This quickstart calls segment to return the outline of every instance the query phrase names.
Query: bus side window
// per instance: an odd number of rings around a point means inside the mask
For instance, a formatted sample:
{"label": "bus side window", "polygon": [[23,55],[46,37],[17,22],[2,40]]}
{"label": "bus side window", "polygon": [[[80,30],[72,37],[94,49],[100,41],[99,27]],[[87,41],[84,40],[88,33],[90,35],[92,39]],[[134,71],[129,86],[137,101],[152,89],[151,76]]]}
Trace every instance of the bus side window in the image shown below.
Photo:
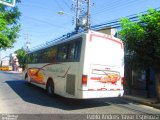
{"label": "bus side window", "polygon": [[78,61],[80,56],[80,41],[75,41],[77,42],[73,42],[69,44],[68,58],[69,61]]}
{"label": "bus side window", "polygon": [[69,46],[68,59],[72,61],[74,60],[75,48],[75,43],[71,43]]}
{"label": "bus side window", "polygon": [[67,54],[68,44],[61,46],[58,47],[58,60],[63,61],[65,61],[67,58]]}
{"label": "bus side window", "polygon": [[29,55],[29,63],[33,63],[33,53]]}
{"label": "bus side window", "polygon": [[47,50],[48,62],[55,62],[56,61],[57,51],[57,47],[52,47]]}
{"label": "bus side window", "polygon": [[46,53],[47,53],[46,49],[44,49],[40,51],[38,55],[38,60],[39,58],[38,62],[41,63],[46,63],[47,62],[47,58],[48,58]]}
{"label": "bus side window", "polygon": [[43,52],[42,60],[43,62],[44,63],[48,62],[47,52],[46,48]]}
{"label": "bus side window", "polygon": [[81,46],[81,42],[80,41],[76,41],[75,46],[75,50],[74,57],[75,61],[78,61],[80,58],[80,52],[81,48],[80,50]]}
{"label": "bus side window", "polygon": [[42,61],[43,51],[44,50],[41,50],[37,52],[38,54],[37,53],[37,58],[36,61],[37,59],[36,63],[42,63],[43,59]]}
{"label": "bus side window", "polygon": [[32,54],[35,56],[33,57],[34,59],[33,63],[39,63],[38,58],[40,56],[37,56],[41,53],[38,51],[37,55],[36,53]]}
{"label": "bus side window", "polygon": [[30,63],[37,63],[38,61],[38,56],[39,52],[35,53],[30,54]]}
{"label": "bus side window", "polygon": [[27,59],[27,63],[31,63],[30,56],[30,54],[27,54],[26,59]]}
{"label": "bus side window", "polygon": [[21,61],[25,64],[29,63],[28,62],[28,55],[27,53],[24,57],[23,61]]}

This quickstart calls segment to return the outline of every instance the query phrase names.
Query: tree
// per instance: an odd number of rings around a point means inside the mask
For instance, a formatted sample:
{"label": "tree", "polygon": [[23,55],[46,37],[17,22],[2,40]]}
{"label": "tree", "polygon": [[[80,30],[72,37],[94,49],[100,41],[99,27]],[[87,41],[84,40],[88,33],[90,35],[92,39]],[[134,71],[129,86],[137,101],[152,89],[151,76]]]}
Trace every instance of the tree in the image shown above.
{"label": "tree", "polygon": [[[0,5],[0,49],[4,49],[13,47],[13,43],[17,42],[16,41],[17,36],[18,38],[18,33],[20,29],[20,27],[19,18],[21,14],[17,7],[12,8],[5,6],[1,4]],[[20,2],[20,0],[17,0],[17,2]]]}
{"label": "tree", "polygon": [[151,8],[151,9],[148,10],[146,14],[140,15],[139,16],[139,22],[132,22],[128,19],[126,18],[122,18],[120,22],[121,22],[122,29],[119,33],[124,43],[126,52],[127,54],[126,58],[135,68],[139,68],[147,70],[151,67],[154,69],[156,77],[156,81],[157,95],[158,99],[160,99],[160,66],[159,68],[160,60],[160,11],[156,10]]}
{"label": "tree", "polygon": [[26,66],[25,61],[26,51],[22,48],[20,49],[19,49],[16,51],[17,57],[18,58],[20,67],[22,67],[23,71],[24,70]]}

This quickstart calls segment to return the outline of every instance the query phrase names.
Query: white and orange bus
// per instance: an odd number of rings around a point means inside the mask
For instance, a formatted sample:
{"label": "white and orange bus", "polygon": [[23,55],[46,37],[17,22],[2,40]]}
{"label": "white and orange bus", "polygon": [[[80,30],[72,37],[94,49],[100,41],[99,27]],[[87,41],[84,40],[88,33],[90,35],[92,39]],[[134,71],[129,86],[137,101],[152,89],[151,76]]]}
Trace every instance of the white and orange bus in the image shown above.
{"label": "white and orange bus", "polygon": [[49,95],[57,94],[64,97],[69,98],[81,99],[94,98],[100,98],[115,97],[122,96],[124,92],[123,88],[124,66],[124,53],[123,44],[121,40],[117,38],[102,33],[91,31],[87,33],[80,33],[64,39],[62,39],[57,42],[55,42],[48,46],[37,50],[35,50],[29,53],[27,59],[28,62],[27,67],[23,74],[25,80],[42,88],[46,89]]}

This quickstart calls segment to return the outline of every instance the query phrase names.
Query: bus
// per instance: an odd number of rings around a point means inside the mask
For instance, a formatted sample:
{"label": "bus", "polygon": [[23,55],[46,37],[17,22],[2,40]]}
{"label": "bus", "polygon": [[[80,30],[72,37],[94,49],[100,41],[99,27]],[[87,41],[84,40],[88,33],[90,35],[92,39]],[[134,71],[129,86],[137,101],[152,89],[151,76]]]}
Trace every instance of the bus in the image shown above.
{"label": "bus", "polygon": [[12,70],[12,66],[0,66],[0,70],[3,71],[11,71]]}
{"label": "bus", "polygon": [[64,38],[58,41],[56,41],[49,45],[45,47],[45,46],[36,50],[29,52],[27,56],[27,67],[25,71],[24,69],[23,75],[24,79],[28,82],[40,87],[46,90],[49,95],[53,95],[56,94],[68,98],[80,99],[99,98],[118,97],[123,96],[124,91],[123,89],[124,67],[124,50],[122,41],[119,39],[109,35],[93,31],[88,31],[90,32],[76,34],[72,36]]}

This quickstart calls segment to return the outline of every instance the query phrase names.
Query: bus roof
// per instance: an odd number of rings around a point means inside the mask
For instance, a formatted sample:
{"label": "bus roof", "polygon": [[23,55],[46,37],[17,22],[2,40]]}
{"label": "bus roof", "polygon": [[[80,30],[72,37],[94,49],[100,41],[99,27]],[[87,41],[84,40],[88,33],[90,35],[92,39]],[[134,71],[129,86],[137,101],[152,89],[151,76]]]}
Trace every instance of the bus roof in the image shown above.
{"label": "bus roof", "polygon": [[72,32],[70,33],[65,34],[67,35],[61,35],[63,36],[53,39],[55,40],[47,41],[47,42],[37,46],[33,47],[28,53],[36,52],[36,51],[44,49],[55,45],[59,45],[58,44],[66,42],[78,37],[85,35],[83,34],[88,34],[86,32],[82,32],[77,34],[78,33]]}
{"label": "bus roof", "polygon": [[118,41],[122,41],[121,40],[113,36],[102,33],[95,31],[91,31],[93,30],[89,31],[88,33],[86,32],[81,32],[77,34],[76,32],[67,33],[66,35],[61,35],[63,36],[53,39],[55,40],[48,41],[45,43],[37,46],[31,49],[28,53],[36,52],[36,51],[44,49],[52,46],[57,45],[61,43],[62,43],[72,40],[72,39],[80,37],[86,34],[96,34],[97,36],[97,34],[101,36],[105,36],[116,40]]}

